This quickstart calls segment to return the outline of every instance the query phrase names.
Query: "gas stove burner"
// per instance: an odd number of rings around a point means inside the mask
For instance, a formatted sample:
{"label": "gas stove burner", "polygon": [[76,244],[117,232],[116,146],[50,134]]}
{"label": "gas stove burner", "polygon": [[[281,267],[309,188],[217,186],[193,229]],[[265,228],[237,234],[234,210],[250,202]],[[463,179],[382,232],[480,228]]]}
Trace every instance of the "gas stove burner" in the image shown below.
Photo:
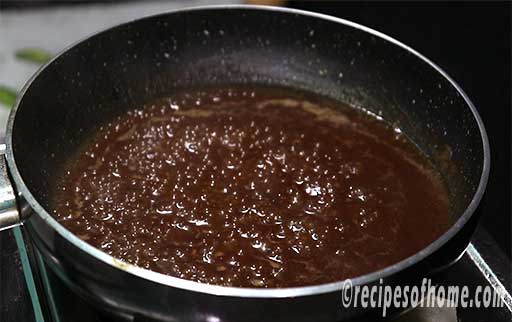
{"label": "gas stove burner", "polygon": [[[17,247],[12,237],[7,234],[1,235],[2,247],[8,250],[7,255],[1,259],[2,285],[8,275],[11,282],[16,280],[19,285],[23,285],[25,278],[28,287],[12,301],[16,306],[16,310],[6,317],[5,322],[23,321],[28,322],[88,322],[92,321],[107,322],[164,322],[142,316],[136,316],[119,313],[105,312],[73,293],[44,263],[41,257],[34,252],[30,242],[23,238],[23,232],[19,228],[14,231]],[[389,318],[382,321],[397,322],[462,322],[485,321],[509,321],[512,317],[512,299],[511,292],[512,278],[509,261],[490,236],[484,229],[478,229],[471,244],[461,259],[450,268],[432,277],[432,281],[438,285],[455,286],[468,286],[471,292],[475,291],[478,286],[490,286],[496,292],[502,296],[504,303],[503,307],[482,309],[455,307],[433,308],[419,307],[412,309],[398,317]],[[0,298],[8,298],[13,299],[12,295]],[[1,307],[15,307],[11,304]],[[22,267],[26,273],[24,277]],[[14,265],[16,261],[20,265]],[[17,254],[19,249],[19,258]]]}

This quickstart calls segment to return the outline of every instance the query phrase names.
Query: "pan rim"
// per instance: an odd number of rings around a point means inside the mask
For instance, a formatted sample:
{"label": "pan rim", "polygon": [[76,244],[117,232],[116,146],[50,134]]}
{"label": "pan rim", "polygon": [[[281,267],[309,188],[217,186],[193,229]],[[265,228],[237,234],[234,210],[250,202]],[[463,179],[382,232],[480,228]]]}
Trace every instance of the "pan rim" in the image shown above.
{"label": "pan rim", "polygon": [[206,294],[247,298],[279,298],[309,296],[340,291],[345,287],[345,281],[340,281],[310,286],[266,289],[230,287],[200,283],[155,272],[123,262],[92,246],[80,239],[55,220],[34,197],[23,180],[16,164],[12,142],[12,133],[18,108],[25,94],[32,84],[45,69],[70,49],[100,34],[116,28],[146,19],[186,12],[213,10],[255,10],[265,12],[279,12],[300,15],[335,22],[364,32],[384,40],[414,55],[434,69],[438,73],[445,78],[461,96],[471,111],[479,129],[483,146],[483,165],[479,183],[471,201],[463,213],[448,230],[437,239],[416,253],[394,264],[374,272],[349,279],[352,286],[374,283],[416,264],[436,251],[453,238],[472,216],[483,196],[488,179],[490,167],[490,149],[487,134],[482,120],[476,108],[462,88],[441,68],[424,56],[410,47],[387,35],[366,26],[343,19],[324,14],[296,9],[267,6],[249,5],[208,5],[168,11],[135,19],[103,29],[72,44],[64,49],[50,61],[39,69],[24,86],[13,107],[9,116],[6,134],[6,161],[17,191],[39,217],[62,237],[81,250],[101,261],[125,272],[146,280],[171,287]]}

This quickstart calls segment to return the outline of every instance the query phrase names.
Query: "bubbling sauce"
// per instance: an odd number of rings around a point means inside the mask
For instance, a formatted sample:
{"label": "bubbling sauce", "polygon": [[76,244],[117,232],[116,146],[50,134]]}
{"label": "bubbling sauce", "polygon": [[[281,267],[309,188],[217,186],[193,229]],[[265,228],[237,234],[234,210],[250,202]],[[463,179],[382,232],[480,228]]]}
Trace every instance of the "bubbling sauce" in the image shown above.
{"label": "bubbling sauce", "polygon": [[291,287],[333,282],[375,271],[397,262],[417,252],[442,234],[450,225],[448,195],[439,175],[417,148],[404,136],[381,121],[359,110],[326,98],[287,89],[256,87],[237,87],[182,92],[129,111],[101,127],[69,161],[60,179],[53,203],[53,213],[60,223],[83,240],[111,255],[134,265],[181,278],[211,284],[242,287]]}

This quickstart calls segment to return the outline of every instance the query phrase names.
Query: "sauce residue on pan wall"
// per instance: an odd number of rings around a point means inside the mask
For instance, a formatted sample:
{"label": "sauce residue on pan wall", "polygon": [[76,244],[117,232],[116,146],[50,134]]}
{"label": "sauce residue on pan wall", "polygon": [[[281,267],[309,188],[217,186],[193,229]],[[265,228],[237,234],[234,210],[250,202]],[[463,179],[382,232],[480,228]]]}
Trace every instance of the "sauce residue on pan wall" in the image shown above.
{"label": "sauce residue on pan wall", "polygon": [[443,233],[450,225],[447,193],[439,174],[413,144],[384,123],[356,109],[326,98],[285,89],[258,87],[237,87],[233,88],[187,91],[128,112],[105,125],[70,159],[55,193],[53,215],[69,230],[90,244],[126,262],[169,275],[205,283],[244,287],[288,287],[326,283],[357,276],[386,267],[416,253]]}

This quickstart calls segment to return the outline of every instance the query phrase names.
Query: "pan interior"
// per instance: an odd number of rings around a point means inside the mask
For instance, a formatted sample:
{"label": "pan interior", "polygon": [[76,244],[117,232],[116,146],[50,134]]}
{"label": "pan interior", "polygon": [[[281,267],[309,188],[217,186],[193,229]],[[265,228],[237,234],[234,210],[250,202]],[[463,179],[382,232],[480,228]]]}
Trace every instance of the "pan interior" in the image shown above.
{"label": "pan interior", "polygon": [[388,41],[351,26],[317,18],[276,11],[271,12],[235,8],[222,10],[191,11],[147,18],[106,31],[84,41],[65,52],[39,74],[26,92],[17,110],[12,130],[12,144],[15,160],[22,178],[30,191],[43,207],[49,207],[51,192],[63,164],[94,130],[112,118],[157,97],[168,96],[182,88],[244,84],[290,87],[330,97],[382,116],[385,120],[402,129],[432,161],[442,174],[449,190],[455,220],[466,208],[478,186],[483,166],[483,145],[477,122],[464,99],[447,79],[416,55]]}

